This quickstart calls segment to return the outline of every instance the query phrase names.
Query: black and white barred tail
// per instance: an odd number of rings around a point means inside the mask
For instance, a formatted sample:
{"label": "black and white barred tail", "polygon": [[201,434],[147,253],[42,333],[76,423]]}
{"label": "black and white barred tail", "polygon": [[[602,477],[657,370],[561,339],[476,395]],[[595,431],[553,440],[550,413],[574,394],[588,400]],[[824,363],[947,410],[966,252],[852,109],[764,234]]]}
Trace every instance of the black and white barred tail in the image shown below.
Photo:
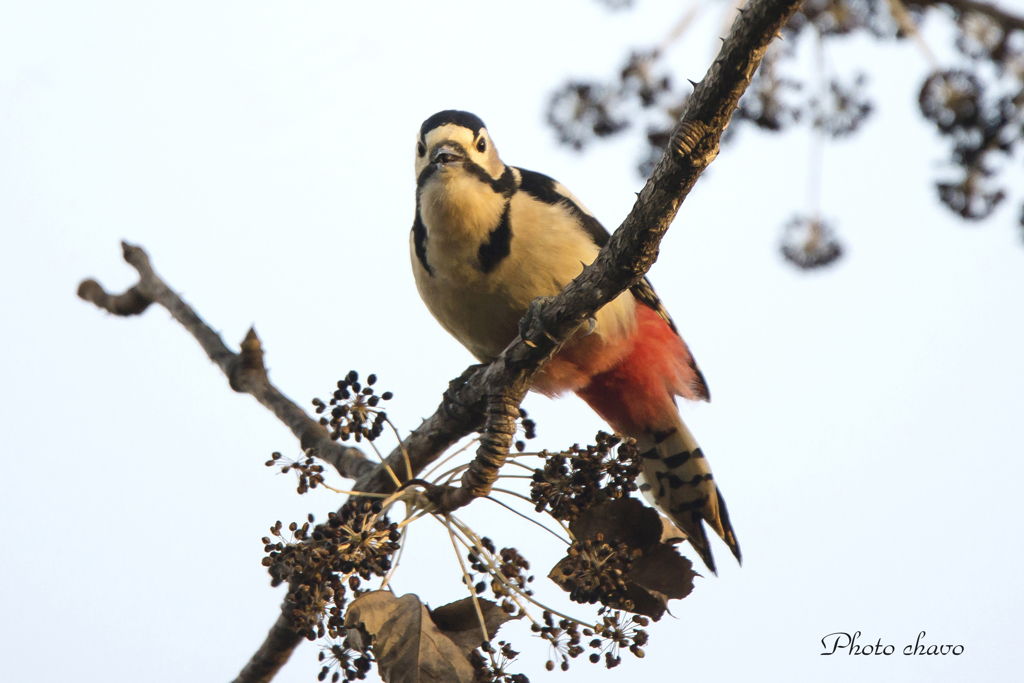
{"label": "black and white barred tail", "polygon": [[704,527],[705,523],[726,542],[736,559],[741,562],[741,552],[731,524],[725,502],[715,482],[709,465],[692,434],[680,418],[673,429],[637,437],[637,445],[642,455],[643,463],[641,491],[686,534],[690,543],[710,570],[717,573],[714,559]]}

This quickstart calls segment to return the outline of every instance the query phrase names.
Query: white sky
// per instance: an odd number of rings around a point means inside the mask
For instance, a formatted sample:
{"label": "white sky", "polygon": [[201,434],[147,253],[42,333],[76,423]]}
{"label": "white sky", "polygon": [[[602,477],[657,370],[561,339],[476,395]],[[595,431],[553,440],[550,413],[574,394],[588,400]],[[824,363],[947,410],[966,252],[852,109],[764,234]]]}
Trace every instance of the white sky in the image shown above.
{"label": "white sky", "polygon": [[[158,270],[232,346],[255,323],[277,386],[305,406],[351,368],[379,374],[381,388],[395,391],[392,419],[405,430],[433,411],[444,388],[472,359],[432,320],[417,297],[408,265],[407,234],[413,218],[413,143],[420,121],[441,108],[467,108],[484,118],[506,162],[545,172],[567,184],[612,230],[626,214],[641,183],[635,176],[636,135],[576,155],[556,146],[542,119],[547,95],[568,76],[607,77],[630,49],[659,41],[686,7],[647,1],[632,13],[612,14],[590,0],[556,3],[97,2],[0,3],[0,354],[0,445],[6,461],[0,480],[4,551],[0,556],[0,677],[8,681],[227,681],[245,664],[276,616],[283,589],[269,589],[259,539],[271,524],[334,510],[341,498],[326,491],[297,497],[293,480],[262,467],[271,450],[296,455],[295,439],[250,397],[235,395],[193,341],[161,308],[129,321],[107,316],[73,296],[79,280],[92,275],[117,292],[135,282],[117,244],[122,237],[147,248]],[[518,625],[501,633],[531,651],[522,668],[533,680],[602,681],[641,676],[654,680],[895,681],[1007,680],[1019,670],[1021,520],[1024,248],[1013,205],[980,226],[963,226],[934,200],[933,180],[947,154],[915,111],[926,62],[910,45],[877,50],[864,40],[830,54],[844,73],[866,59],[878,111],[862,135],[826,150],[823,202],[845,240],[847,255],[838,266],[821,273],[797,273],[777,256],[778,226],[805,206],[808,142],[806,132],[765,140],[746,131],[721,155],[684,206],[650,275],[710,380],[714,402],[684,412],[714,467],[745,555],[741,570],[718,542],[721,577],[699,580],[696,591],[654,627],[644,661],[629,657],[611,674],[580,659],[567,674],[543,673],[544,650]],[[462,596],[455,563],[438,528],[420,525],[393,586],[437,605]],[[531,395],[525,404],[539,423],[538,448],[589,441],[602,423],[575,397],[555,402]],[[480,530],[531,558],[539,582],[557,558],[555,545],[483,501],[464,513]],[[720,15],[716,7],[670,57],[680,76],[700,79],[709,60]],[[855,630],[898,648],[891,657],[819,656],[823,635]],[[899,653],[923,629],[928,643],[963,644],[961,657],[906,657]],[[316,649],[306,644],[276,679],[282,682],[316,680]],[[928,32],[941,56],[943,30]]]}

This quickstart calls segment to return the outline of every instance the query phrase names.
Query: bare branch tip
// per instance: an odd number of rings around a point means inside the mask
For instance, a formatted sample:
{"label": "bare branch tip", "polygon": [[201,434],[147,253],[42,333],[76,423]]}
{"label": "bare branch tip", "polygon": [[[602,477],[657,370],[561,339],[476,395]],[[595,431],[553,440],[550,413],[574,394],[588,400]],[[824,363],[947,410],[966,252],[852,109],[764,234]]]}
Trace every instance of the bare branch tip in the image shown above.
{"label": "bare branch tip", "polygon": [[254,370],[265,371],[263,360],[264,353],[261,342],[256,333],[254,327],[250,327],[240,346],[241,351],[240,354],[241,366],[247,370]]}
{"label": "bare branch tip", "polygon": [[90,278],[82,281],[77,288],[76,294],[81,299],[96,304],[103,297],[108,295],[100,284],[95,280]]}
{"label": "bare branch tip", "polygon": [[261,348],[261,343],[255,330],[254,326],[250,326],[250,327],[241,343],[241,347],[244,351],[247,346],[259,349]]}
{"label": "bare branch tip", "polygon": [[141,267],[150,267],[148,255],[142,247],[130,243],[122,239],[121,244],[124,260],[138,270]]}
{"label": "bare branch tip", "polygon": [[94,279],[86,279],[80,283],[76,293],[79,298],[90,303],[112,314],[120,316],[128,316],[141,314],[153,302],[141,293],[138,284],[122,294],[118,295],[111,295]]}

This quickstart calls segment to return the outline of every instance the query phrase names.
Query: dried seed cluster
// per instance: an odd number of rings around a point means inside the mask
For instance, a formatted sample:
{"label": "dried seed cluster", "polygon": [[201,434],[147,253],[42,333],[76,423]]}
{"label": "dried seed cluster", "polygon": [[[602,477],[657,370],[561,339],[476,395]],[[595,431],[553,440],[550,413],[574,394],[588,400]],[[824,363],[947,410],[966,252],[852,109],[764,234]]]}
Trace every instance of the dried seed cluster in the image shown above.
{"label": "dried seed cluster", "polygon": [[569,667],[569,658],[576,658],[586,650],[580,645],[582,638],[580,630],[580,624],[574,620],[563,618],[556,623],[551,612],[546,609],[543,613],[543,626],[537,623],[531,624],[531,630],[550,643],[554,654],[546,663],[546,669],[551,672],[556,666],[556,660],[559,660],[558,666],[563,671],[567,671]]}
{"label": "dried seed cluster", "polygon": [[615,499],[621,498],[638,489],[636,482],[641,470],[641,459],[638,451],[632,443],[621,443],[618,437],[600,431],[596,437],[596,444],[581,449],[577,444],[567,451],[550,456],[546,460],[544,468],[535,470],[531,487],[531,498],[538,513],[546,511],[558,520],[571,521],[577,518],[582,510]]}
{"label": "dried seed cluster", "polygon": [[324,664],[318,676],[318,681],[325,681],[330,673],[332,683],[338,683],[343,676],[346,681],[364,680],[373,660],[372,655],[369,650],[363,651],[351,648],[347,639],[341,643],[335,642],[329,643],[321,648],[318,659]]}
{"label": "dried seed cluster", "polygon": [[347,374],[346,378],[337,382],[337,387],[327,405],[317,397],[312,402],[317,414],[323,414],[330,407],[330,418],[325,415],[320,418],[320,423],[330,428],[332,439],[346,441],[352,436],[357,443],[365,438],[371,442],[382,434],[387,418],[386,412],[377,408],[381,401],[389,401],[393,396],[392,392],[387,392],[377,395],[373,387],[377,380],[376,375],[370,374],[366,379],[366,387],[360,383],[358,373],[353,369]]}
{"label": "dried seed cluster", "polygon": [[563,586],[569,593],[570,600],[582,604],[594,604],[598,602],[604,605],[632,611],[636,606],[629,597],[626,578],[629,574],[633,559],[643,553],[639,550],[631,550],[624,542],[614,545],[598,540],[588,540],[574,542],[567,550],[567,558],[558,565],[565,578]]}
{"label": "dried seed cluster", "polygon": [[[365,592],[364,581],[388,574],[401,537],[398,525],[389,521],[381,503],[351,498],[337,513],[330,513],[325,523],[315,524],[312,514],[303,524],[277,522],[263,539],[266,555],[263,561],[276,584],[288,583],[293,627],[307,639],[331,638],[321,650],[318,681],[364,680],[374,664],[371,652],[353,648],[343,622],[349,599]],[[571,661],[591,649],[589,660],[611,668],[621,663],[620,651],[625,647],[641,658],[647,638],[645,617],[626,617],[611,608],[631,609],[626,582],[634,557],[641,553],[623,544],[608,544],[599,533],[595,540],[575,541],[558,567],[573,600],[582,604],[604,603],[597,616],[605,615],[599,625],[590,627],[569,617],[558,619],[545,609],[542,622],[533,624],[534,633],[548,641],[553,651],[546,668],[568,670]],[[559,520],[572,522],[591,507],[628,496],[636,488],[642,462],[635,446],[599,432],[594,446],[572,448],[548,458],[543,469],[534,470],[530,494],[538,512],[546,511]],[[476,595],[491,592],[506,615],[523,616],[523,600],[532,601],[530,564],[515,547],[498,550],[491,539],[484,537],[466,554],[471,572],[465,579]],[[340,382],[329,403],[314,398],[315,409],[334,439],[376,440],[389,420],[378,405],[392,397],[391,392],[374,393],[375,375],[367,376],[365,388],[354,370]],[[476,683],[530,683],[525,675],[508,670],[519,654],[508,641],[486,642],[469,655]],[[298,475],[300,494],[323,484],[323,468],[308,451],[303,458],[292,462],[275,452],[267,464]],[[536,437],[536,425],[523,410],[519,414],[525,440]],[[517,440],[516,449],[524,452],[526,443]]]}
{"label": "dried seed cluster", "polygon": [[843,248],[836,236],[832,225],[818,217],[795,215],[784,226],[780,249],[787,260],[805,270],[828,266],[842,256]]}
{"label": "dried seed cluster", "polygon": [[[503,548],[498,554],[492,541],[485,536],[481,540],[483,547],[476,547],[466,555],[471,570],[468,579],[477,595],[484,593],[489,587],[504,613],[515,616],[520,610],[512,598],[513,592],[506,584],[506,582],[521,590],[526,596],[532,596],[534,592],[526,586],[534,581],[534,576],[526,573],[530,568],[530,563],[514,548]],[[491,576],[491,581],[476,580],[477,573]]]}
{"label": "dried seed cluster", "polygon": [[534,624],[531,629],[551,643],[555,654],[545,665],[550,672],[557,666],[565,672],[569,667],[569,659],[575,659],[587,650],[581,645],[583,638],[590,638],[588,646],[593,650],[588,657],[589,662],[596,664],[603,660],[606,667],[610,669],[621,663],[620,651],[625,648],[638,658],[644,658],[643,646],[647,644],[649,637],[645,628],[649,623],[648,618],[638,615],[632,615],[602,607],[598,613],[602,620],[596,628],[581,627],[577,622],[563,618],[556,623],[551,612],[544,611],[544,625]]}
{"label": "dried seed cluster", "polygon": [[[1024,28],[1020,12],[996,10],[982,3],[946,1],[944,67],[931,72],[918,93],[920,114],[934,125],[949,154],[943,172],[934,178],[938,197],[951,211],[972,222],[987,219],[1012,196],[1018,204],[1018,221],[1024,229],[1024,207],[1018,182],[1006,181],[1024,145]],[[910,39],[931,2],[886,3],[879,0],[805,0],[781,30],[780,38],[763,57],[722,138],[726,145],[746,126],[778,134],[800,125],[812,128],[829,140],[855,135],[876,109],[864,71],[844,68],[825,58],[827,47],[854,34],[869,35],[879,42]],[[666,62],[667,43],[626,54],[621,67],[599,80],[570,78],[551,95],[546,114],[561,143],[579,150],[597,140],[632,130],[645,148],[638,169],[642,178],[649,177],[673,137],[673,127],[682,115],[692,91]],[[811,254],[805,249],[780,251],[787,260],[801,269],[822,267],[842,256],[843,246],[835,237],[832,249]],[[806,51],[795,47],[811,33],[820,46],[817,69],[805,69]],[[629,5],[632,0],[602,0],[608,5]]]}
{"label": "dried seed cluster", "polygon": [[361,593],[361,582],[374,576],[383,577],[391,567],[391,558],[399,546],[400,535],[397,524],[389,522],[379,502],[350,500],[336,513],[330,513],[326,523],[310,528],[314,520],[312,515],[300,526],[294,522],[288,526],[292,540],[284,539],[280,520],[271,529],[271,534],[279,540],[263,537],[267,556],[262,560],[273,578],[274,586],[287,581],[290,587],[288,599],[294,606],[292,616],[294,628],[311,640],[328,634],[336,638],[346,633],[343,628],[346,587],[357,595]]}
{"label": "dried seed cluster", "polygon": [[499,641],[499,647],[495,648],[491,643],[485,641],[479,650],[475,650],[470,654],[469,658],[474,670],[474,683],[529,683],[528,677],[521,673],[509,673],[507,669],[518,656],[519,652],[513,649],[507,641]]}
{"label": "dried seed cluster", "polygon": [[[645,629],[649,624],[649,619],[640,615],[629,615],[619,611],[603,608],[599,613],[602,617],[602,622],[588,646],[596,650],[588,658],[593,663],[601,662],[601,654],[604,654],[605,666],[610,669],[621,663],[620,650],[625,648],[638,658],[643,658],[645,654],[643,649],[650,637]],[[590,629],[585,629],[584,634],[588,636],[592,635]]]}
{"label": "dried seed cluster", "polygon": [[294,461],[284,457],[280,452],[273,452],[270,460],[264,464],[268,467],[279,466],[282,475],[294,471],[298,480],[297,492],[301,495],[324,483],[324,467],[316,463],[312,448],[306,452],[304,457]]}

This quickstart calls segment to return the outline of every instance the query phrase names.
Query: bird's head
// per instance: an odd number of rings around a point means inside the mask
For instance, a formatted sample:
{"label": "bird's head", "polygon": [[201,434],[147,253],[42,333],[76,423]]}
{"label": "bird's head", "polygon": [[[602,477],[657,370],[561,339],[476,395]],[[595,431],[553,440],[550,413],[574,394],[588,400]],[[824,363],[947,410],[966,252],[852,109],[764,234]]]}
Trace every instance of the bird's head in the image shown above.
{"label": "bird's head", "polygon": [[486,183],[496,180],[504,174],[505,166],[499,157],[482,120],[469,112],[454,110],[446,110],[437,113],[425,120],[421,126],[415,148],[415,167],[418,185],[422,187],[427,181],[437,179],[446,184],[454,180],[474,176]]}

